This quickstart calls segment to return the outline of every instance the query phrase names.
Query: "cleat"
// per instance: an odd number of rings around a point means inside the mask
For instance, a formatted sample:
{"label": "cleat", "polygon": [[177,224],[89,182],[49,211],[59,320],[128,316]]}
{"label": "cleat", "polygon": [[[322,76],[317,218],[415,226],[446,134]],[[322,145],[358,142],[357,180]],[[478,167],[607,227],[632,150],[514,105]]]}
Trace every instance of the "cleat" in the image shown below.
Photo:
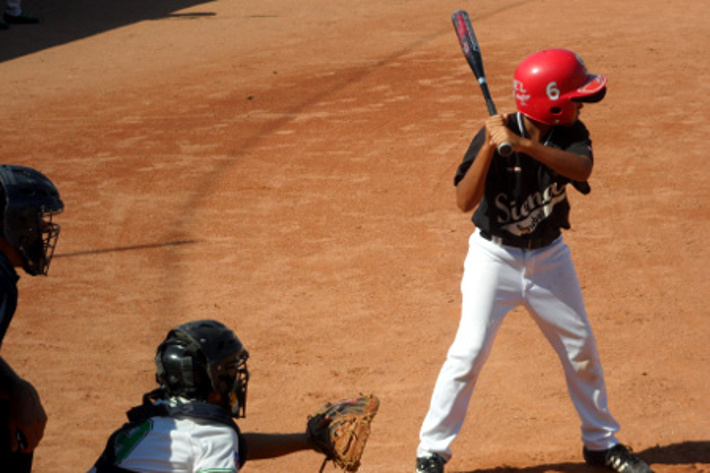
{"label": "cleat", "polygon": [[418,457],[416,461],[416,473],[444,473],[444,465],[446,461],[441,455],[437,454],[432,454],[431,456],[425,457]]}
{"label": "cleat", "polygon": [[605,467],[619,473],[653,473],[650,467],[639,458],[631,453],[628,448],[618,443],[617,445],[609,449],[601,451],[594,451],[583,448],[583,454],[585,461],[588,465],[594,466]]}

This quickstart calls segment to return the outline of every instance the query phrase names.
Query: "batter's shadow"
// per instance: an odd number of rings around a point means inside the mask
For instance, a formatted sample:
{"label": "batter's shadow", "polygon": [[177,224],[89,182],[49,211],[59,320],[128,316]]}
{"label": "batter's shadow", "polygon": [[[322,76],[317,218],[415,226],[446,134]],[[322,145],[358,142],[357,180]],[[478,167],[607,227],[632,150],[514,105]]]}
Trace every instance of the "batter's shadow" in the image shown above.
{"label": "batter's shadow", "polygon": [[[710,464],[710,441],[689,441],[665,446],[657,446],[641,451],[634,451],[637,455],[653,467],[654,464],[659,465]],[[571,463],[548,464],[521,468],[503,466],[490,469],[480,469],[460,471],[454,473],[548,473],[552,472],[565,473],[590,473],[609,470],[602,470],[588,466],[582,462],[578,463]]]}

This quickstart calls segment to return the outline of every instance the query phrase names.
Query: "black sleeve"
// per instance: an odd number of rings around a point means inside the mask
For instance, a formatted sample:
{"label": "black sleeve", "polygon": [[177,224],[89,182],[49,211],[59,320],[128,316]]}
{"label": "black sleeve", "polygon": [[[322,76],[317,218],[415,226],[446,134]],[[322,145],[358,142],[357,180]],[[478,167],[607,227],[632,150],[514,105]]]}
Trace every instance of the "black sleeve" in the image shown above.
{"label": "black sleeve", "polygon": [[[582,122],[578,120],[571,125],[564,127],[564,133],[555,134],[558,138],[555,142],[551,144],[553,147],[576,154],[589,157],[593,163],[594,157],[592,150],[592,141],[589,136],[589,132]],[[582,182],[568,179],[569,183],[580,192],[585,195],[589,194],[592,190],[587,181]]]}
{"label": "black sleeve", "polygon": [[593,159],[592,147],[591,146],[591,139],[588,131],[584,124],[580,121],[577,121],[571,128],[568,133],[566,143],[563,144],[563,149],[569,152],[581,155],[588,156]]}
{"label": "black sleeve", "polygon": [[[580,121],[576,121],[570,128],[567,134],[565,142],[560,144],[562,149],[575,154],[587,156],[593,161],[593,155],[591,138],[586,126]],[[582,182],[571,180],[572,186],[582,194],[586,195],[591,192],[591,187],[587,181]]]}
{"label": "black sleeve", "polygon": [[461,163],[458,167],[454,179],[454,185],[457,185],[463,178],[475,159],[485,140],[485,127],[482,127],[474,137],[467,150]]}

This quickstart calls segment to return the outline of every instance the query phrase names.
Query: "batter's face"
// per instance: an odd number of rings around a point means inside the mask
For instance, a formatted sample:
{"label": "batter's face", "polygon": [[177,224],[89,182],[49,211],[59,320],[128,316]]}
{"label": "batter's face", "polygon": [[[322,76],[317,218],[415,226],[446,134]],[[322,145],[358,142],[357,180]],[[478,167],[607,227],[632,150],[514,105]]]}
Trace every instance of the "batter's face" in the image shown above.
{"label": "batter's face", "polygon": [[569,122],[570,125],[575,123],[579,118],[581,110],[583,107],[583,103],[581,102],[574,102],[573,100],[572,104],[574,105],[574,114],[573,119]]}

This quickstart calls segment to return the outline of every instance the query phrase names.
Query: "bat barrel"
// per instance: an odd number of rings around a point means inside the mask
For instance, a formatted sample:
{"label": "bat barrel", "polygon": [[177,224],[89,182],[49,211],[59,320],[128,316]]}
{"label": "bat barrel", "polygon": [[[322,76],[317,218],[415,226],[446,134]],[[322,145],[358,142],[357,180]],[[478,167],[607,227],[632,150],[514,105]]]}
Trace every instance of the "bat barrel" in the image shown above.
{"label": "bat barrel", "polygon": [[[465,10],[456,10],[452,16],[452,22],[456,32],[464,55],[477,80],[483,95],[490,117],[498,114],[489,90],[484,70],[482,56],[476,36],[468,14]],[[513,147],[510,143],[506,142],[499,145],[497,150],[500,155],[506,157],[511,155],[513,151]]]}

